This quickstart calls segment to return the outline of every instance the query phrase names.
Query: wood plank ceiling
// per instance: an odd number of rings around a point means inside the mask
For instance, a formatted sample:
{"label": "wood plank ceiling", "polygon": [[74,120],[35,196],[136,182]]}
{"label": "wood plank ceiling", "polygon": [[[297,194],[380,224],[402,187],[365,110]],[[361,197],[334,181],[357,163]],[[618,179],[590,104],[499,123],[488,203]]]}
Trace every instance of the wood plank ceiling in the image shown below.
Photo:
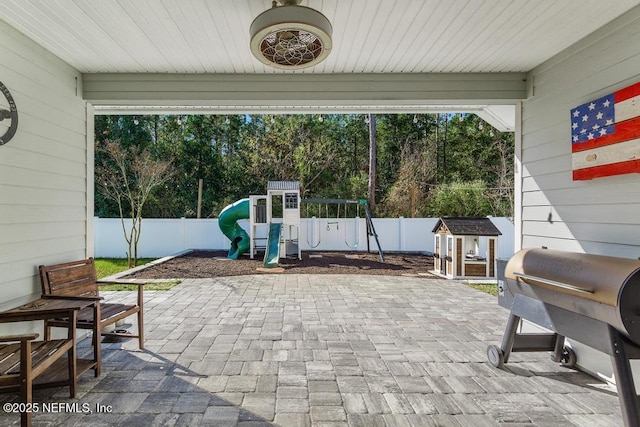
{"label": "wood plank ceiling", "polygon": [[[374,0],[303,0],[301,4],[320,10],[332,22],[334,48],[327,60],[317,66],[294,73],[335,73],[526,72],[638,4],[640,0]],[[271,0],[1,0],[0,18],[83,73],[292,73],[266,67],[256,60],[249,51],[249,26],[255,17],[271,6]]]}

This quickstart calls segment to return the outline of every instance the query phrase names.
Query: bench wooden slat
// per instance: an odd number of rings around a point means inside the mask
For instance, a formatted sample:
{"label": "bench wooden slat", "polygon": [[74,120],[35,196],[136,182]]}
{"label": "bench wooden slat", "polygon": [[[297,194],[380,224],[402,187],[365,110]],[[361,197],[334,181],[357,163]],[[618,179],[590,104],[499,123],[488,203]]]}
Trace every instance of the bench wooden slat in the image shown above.
{"label": "bench wooden slat", "polygon": [[98,294],[97,290],[93,289],[90,286],[74,287],[65,286],[63,287],[54,288],[52,295],[63,296],[82,296],[80,297],[89,296],[97,296]]}
{"label": "bench wooden slat", "polygon": [[108,319],[118,315],[124,312],[137,312],[140,308],[133,305],[107,303],[101,304],[101,315],[103,319]]}
{"label": "bench wooden slat", "polygon": [[33,367],[33,375],[38,376],[45,372],[54,362],[61,358],[62,355],[70,350],[73,343],[67,340],[53,340],[51,341],[46,341],[39,343],[37,351],[32,353]]}
{"label": "bench wooden slat", "polygon": [[4,375],[0,376],[0,389],[15,388],[17,383],[19,382],[19,375],[13,375],[15,374],[10,375],[6,374],[8,375]]}
{"label": "bench wooden slat", "polygon": [[89,264],[82,264],[84,265],[66,267],[61,269],[49,270],[48,277],[51,284],[70,283],[93,278],[95,283],[95,273],[92,266]]}
{"label": "bench wooden slat", "polygon": [[20,363],[20,343],[15,343],[4,345],[0,350],[0,376],[9,375],[14,367]]}
{"label": "bench wooden slat", "polygon": [[[40,341],[32,342],[32,349],[31,353],[32,363],[32,370],[36,375],[39,371],[41,366],[50,360],[50,356],[61,351],[66,352],[70,344],[70,340],[54,340],[50,341]],[[11,344],[7,346],[7,349],[0,350],[3,352],[8,351],[14,353],[0,362],[0,371],[2,375],[17,375],[20,371],[20,344]]]}

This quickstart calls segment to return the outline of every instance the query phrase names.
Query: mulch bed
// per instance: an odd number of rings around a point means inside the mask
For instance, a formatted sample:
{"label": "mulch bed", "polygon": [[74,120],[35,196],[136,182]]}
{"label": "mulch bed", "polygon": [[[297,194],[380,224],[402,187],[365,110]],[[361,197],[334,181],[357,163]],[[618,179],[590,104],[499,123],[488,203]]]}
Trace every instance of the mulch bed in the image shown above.
{"label": "mulch bed", "polygon": [[301,261],[295,258],[280,259],[280,268],[274,269],[264,269],[261,255],[252,260],[246,255],[237,260],[227,259],[225,251],[214,251],[196,250],[128,275],[126,278],[161,279],[177,279],[219,277],[258,274],[357,274],[380,275],[405,275],[427,277],[435,277],[428,272],[433,269],[433,261],[430,255],[398,253],[384,254],[385,262],[381,262],[378,253],[354,252],[303,252]]}

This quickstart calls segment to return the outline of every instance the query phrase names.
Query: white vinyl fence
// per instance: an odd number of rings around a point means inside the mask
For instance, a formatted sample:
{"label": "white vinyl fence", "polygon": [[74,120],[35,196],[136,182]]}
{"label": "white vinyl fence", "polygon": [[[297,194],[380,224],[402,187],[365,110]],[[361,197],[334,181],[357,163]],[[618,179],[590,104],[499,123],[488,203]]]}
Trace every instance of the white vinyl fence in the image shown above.
{"label": "white vinyl fence", "polygon": [[[162,257],[175,254],[189,249],[228,250],[230,243],[220,230],[216,219],[181,219],[143,219],[141,236],[138,246],[138,257]],[[366,222],[364,218],[350,219],[303,218],[301,221],[299,242],[303,251],[367,251]],[[434,242],[432,230],[438,218],[400,218],[374,218],[373,221],[383,252],[411,252],[432,253]],[[124,238],[120,219],[108,218],[94,218],[95,257],[126,257],[127,245]],[[509,218],[495,217],[490,219],[502,233],[498,240],[498,258],[510,258],[514,251],[514,225]],[[257,231],[258,237],[267,237],[267,229],[265,224]],[[374,237],[370,237],[369,246],[372,252],[378,252]],[[247,232],[249,228],[248,221],[238,221]]]}

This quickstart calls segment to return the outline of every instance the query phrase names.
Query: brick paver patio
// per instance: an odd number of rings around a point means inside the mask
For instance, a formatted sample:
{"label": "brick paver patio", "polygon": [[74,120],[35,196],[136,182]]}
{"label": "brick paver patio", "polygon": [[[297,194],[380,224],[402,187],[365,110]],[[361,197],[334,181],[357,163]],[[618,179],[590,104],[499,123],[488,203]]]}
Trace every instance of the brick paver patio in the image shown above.
{"label": "brick paver patio", "polygon": [[[485,353],[487,345],[500,343],[508,312],[497,305],[495,298],[457,282],[418,277],[353,276],[258,275],[209,279],[188,279],[169,291],[147,291],[145,300],[146,350],[139,351],[135,340],[104,345],[103,375],[96,379],[89,373],[81,378],[76,400],[69,399],[67,388],[35,391],[34,402],[79,403],[80,407],[65,407],[54,413],[36,413],[33,425],[96,426],[124,425],[135,426],[386,426],[469,426],[518,425],[541,426],[620,426],[622,422],[615,389],[578,371],[567,370],[549,361],[547,354],[515,353],[504,371],[489,366]],[[0,425],[19,425],[19,416],[1,412]],[[15,399],[15,395],[0,395],[2,402]],[[120,298],[134,297],[128,293],[117,293]],[[88,351],[88,340],[82,342],[83,350]]]}

